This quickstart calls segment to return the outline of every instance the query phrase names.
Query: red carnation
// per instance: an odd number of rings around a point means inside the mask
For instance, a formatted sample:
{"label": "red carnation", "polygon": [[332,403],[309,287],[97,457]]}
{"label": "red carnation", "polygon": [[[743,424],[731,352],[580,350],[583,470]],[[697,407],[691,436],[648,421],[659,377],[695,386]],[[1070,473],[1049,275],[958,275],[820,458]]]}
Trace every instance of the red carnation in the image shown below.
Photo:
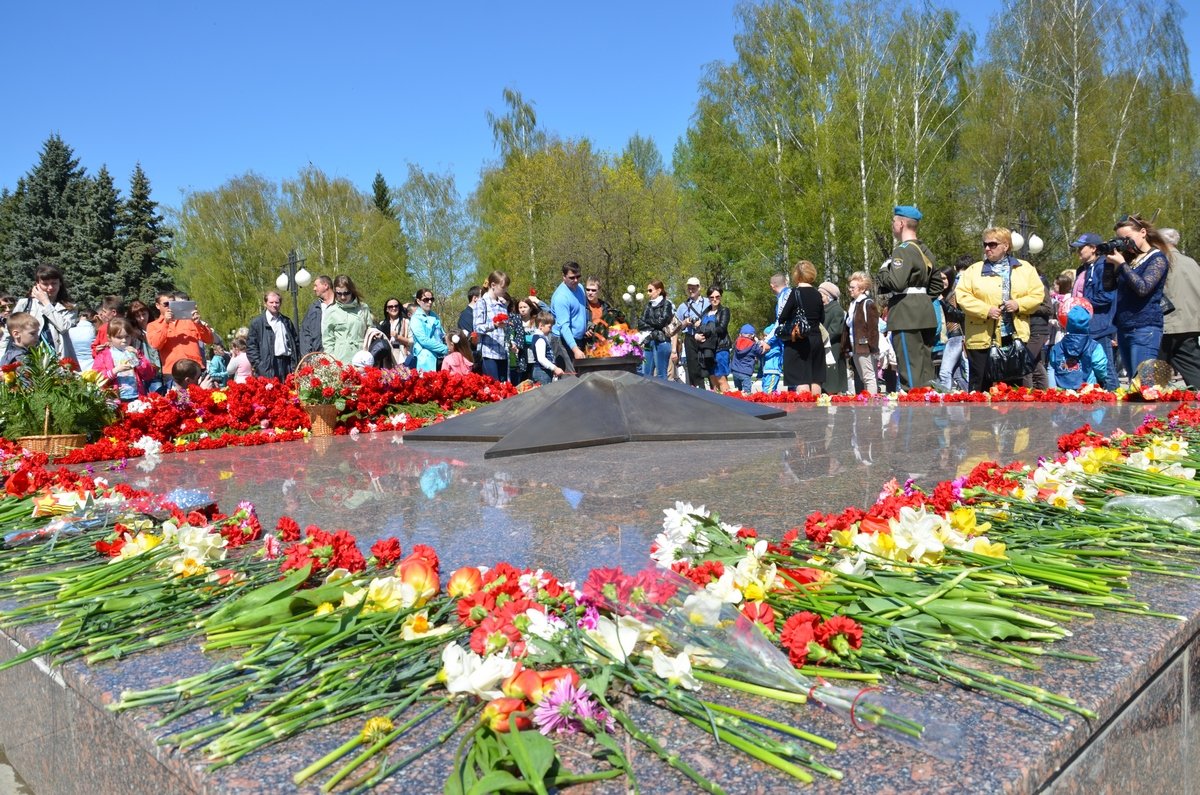
{"label": "red carnation", "polygon": [[401,546],[399,540],[393,536],[389,538],[379,540],[371,546],[370,551],[376,562],[376,566],[380,568],[386,568],[391,566],[401,556],[402,552]]}
{"label": "red carnation", "polygon": [[861,648],[862,640],[862,627],[852,619],[845,616],[834,616],[816,628],[815,635],[817,641],[830,650],[842,656],[848,655],[851,651]]}
{"label": "red carnation", "polygon": [[801,667],[806,663],[809,652],[809,645],[815,638],[813,623],[809,618],[817,618],[810,613],[804,612],[793,615],[787,620],[780,632],[780,642],[788,652],[791,663],[796,667]]}
{"label": "red carnation", "polygon": [[289,516],[281,516],[276,525],[276,530],[284,542],[291,543],[299,540],[300,536],[300,529],[297,522]]}

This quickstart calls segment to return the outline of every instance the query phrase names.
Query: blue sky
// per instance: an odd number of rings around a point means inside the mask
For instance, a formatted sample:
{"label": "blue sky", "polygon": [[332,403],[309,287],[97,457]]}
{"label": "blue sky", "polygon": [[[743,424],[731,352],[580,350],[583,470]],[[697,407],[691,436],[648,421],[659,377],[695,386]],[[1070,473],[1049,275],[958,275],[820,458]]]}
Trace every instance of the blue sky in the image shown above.
{"label": "blue sky", "polygon": [[[733,59],[734,2],[726,0],[609,0],[603,3],[365,2],[269,2],[213,0],[206,3],[9,3],[0,16],[0,68],[6,76],[0,137],[0,186],[10,187],[34,165],[43,139],[57,131],[92,173],[105,163],[124,192],[135,162],[141,161],[159,202],[176,207],[185,189],[209,189],[251,169],[274,181],[289,178],[310,161],[330,175],[347,177],[366,190],[378,169],[397,186],[411,161],[430,171],[453,172],[464,197],[475,187],[481,167],[495,156],[485,111],[503,112],[501,89],[512,85],[535,103],[541,126],[564,137],[588,136],[600,150],[619,151],[634,132],[654,138],[668,164],[676,139],[687,129],[706,64]],[[982,37],[1001,0],[954,0],[965,21]],[[1195,75],[1200,54],[1200,18],[1184,19]]]}

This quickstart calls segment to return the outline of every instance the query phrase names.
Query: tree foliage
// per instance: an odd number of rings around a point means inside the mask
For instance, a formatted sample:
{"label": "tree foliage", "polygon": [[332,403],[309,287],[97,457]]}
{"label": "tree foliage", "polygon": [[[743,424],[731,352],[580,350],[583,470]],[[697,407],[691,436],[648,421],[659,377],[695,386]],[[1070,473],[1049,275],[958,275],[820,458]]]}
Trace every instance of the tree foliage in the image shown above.
{"label": "tree foliage", "polygon": [[1107,233],[1118,213],[1160,211],[1158,223],[1180,227],[1187,243],[1200,246],[1200,218],[1192,189],[1200,160],[1200,113],[1179,28],[1182,11],[1174,0],[1142,0],[1121,4],[1099,0],[1008,0],[980,48],[954,12],[928,3],[888,6],[854,0],[823,4],[810,0],[770,0],[738,6],[734,61],[713,65],[702,81],[694,121],[674,153],[675,173],[700,233],[701,258],[710,272],[719,268],[748,275],[759,285],[767,272],[807,257],[828,277],[842,282],[851,270],[876,267],[882,253],[875,237],[886,232],[893,204],[917,203],[927,217],[920,233],[943,262],[978,248],[978,232],[993,223],[1017,228],[1023,219],[1047,242],[1039,262],[1047,272],[1057,272],[1069,258],[1068,242],[1081,231]]}
{"label": "tree foliage", "polygon": [[123,201],[108,170],[102,165],[94,177],[88,176],[69,146],[58,135],[52,135],[43,145],[38,164],[17,183],[16,191],[0,193],[0,258],[5,266],[3,288],[20,296],[28,292],[36,265],[45,262],[59,266],[76,303],[95,305],[103,295],[114,294],[127,298],[145,297],[166,280],[170,261],[171,232],[157,213],[148,179],[138,165],[131,179],[129,199]]}
{"label": "tree foliage", "polygon": [[[293,179],[278,185],[252,173],[231,179],[213,191],[195,191],[186,195],[178,215],[175,251],[177,285],[190,293],[207,319],[222,331],[244,325],[261,309],[262,294],[272,288],[285,266],[288,252],[294,248],[305,260],[304,266],[314,275],[350,275],[375,313],[382,316],[382,301],[389,295],[407,294],[411,288],[404,241],[397,223],[381,215],[368,195],[359,191],[347,179],[331,179],[314,166],[307,166]],[[303,290],[299,298],[302,313],[313,296]]]}

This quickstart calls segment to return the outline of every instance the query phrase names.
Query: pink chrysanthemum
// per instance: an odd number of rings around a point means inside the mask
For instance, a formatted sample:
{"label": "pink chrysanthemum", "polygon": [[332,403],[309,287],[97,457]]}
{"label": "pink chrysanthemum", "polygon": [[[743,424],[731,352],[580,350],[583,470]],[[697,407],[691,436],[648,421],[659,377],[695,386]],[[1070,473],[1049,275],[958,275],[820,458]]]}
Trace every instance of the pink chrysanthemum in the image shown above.
{"label": "pink chrysanthemum", "polygon": [[613,719],[599,705],[582,684],[577,686],[572,683],[569,678],[563,678],[556,682],[550,692],[545,695],[535,709],[533,718],[534,724],[543,735],[562,734],[574,734],[585,730],[585,721],[589,719],[594,720],[600,728],[609,733],[615,730]]}

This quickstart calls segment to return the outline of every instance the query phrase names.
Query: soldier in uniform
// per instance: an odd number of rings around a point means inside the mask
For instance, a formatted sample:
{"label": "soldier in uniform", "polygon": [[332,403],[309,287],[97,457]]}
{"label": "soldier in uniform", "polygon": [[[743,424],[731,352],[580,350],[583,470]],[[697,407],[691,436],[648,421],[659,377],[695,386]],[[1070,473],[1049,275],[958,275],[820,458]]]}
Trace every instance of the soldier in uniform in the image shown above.
{"label": "soldier in uniform", "polygon": [[906,390],[931,384],[937,377],[933,369],[931,347],[934,343],[937,325],[930,292],[938,284],[931,284],[935,271],[933,256],[925,245],[918,238],[917,228],[923,214],[914,206],[896,206],[893,211],[892,232],[898,243],[880,270],[876,282],[880,293],[889,293],[887,327],[892,336],[892,344],[896,355],[900,385]]}

